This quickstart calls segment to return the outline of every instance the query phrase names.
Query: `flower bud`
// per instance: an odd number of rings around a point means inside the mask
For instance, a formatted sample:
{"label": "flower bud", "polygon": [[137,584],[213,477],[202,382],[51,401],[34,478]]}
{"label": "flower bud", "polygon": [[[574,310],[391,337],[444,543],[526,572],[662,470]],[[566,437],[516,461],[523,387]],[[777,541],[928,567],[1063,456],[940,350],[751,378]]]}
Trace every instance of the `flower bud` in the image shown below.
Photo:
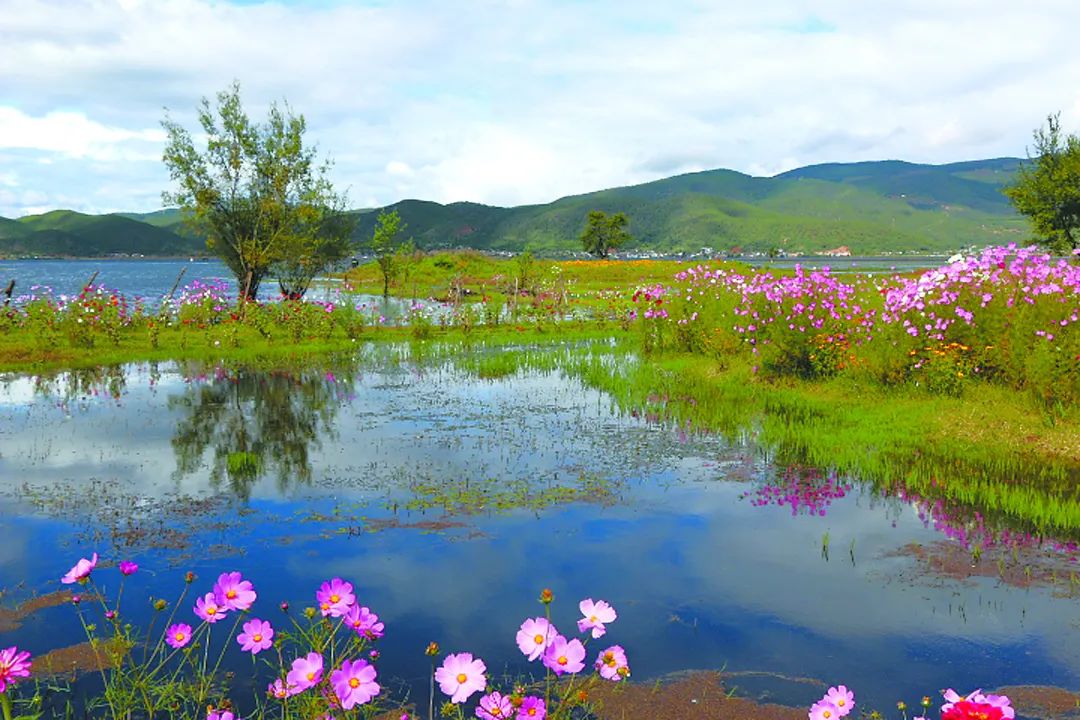
{"label": "flower bud", "polygon": [[196,578],[195,574],[191,571],[187,571],[185,575],[185,582],[189,584],[193,582]]}
{"label": "flower bud", "polygon": [[282,601],[280,604],[280,608],[282,611],[287,613],[289,609],[289,603],[286,601]]}
{"label": "flower bud", "polygon": [[71,598],[71,602],[76,605],[78,605],[81,601],[81,596],[77,594],[73,594]]}
{"label": "flower bud", "polygon": [[163,599],[159,599],[155,601],[153,606],[156,611],[163,611],[167,606],[167,602]]}
{"label": "flower bud", "polygon": [[434,642],[430,642],[425,651],[425,654],[432,657],[439,655],[440,649],[438,643]]}
{"label": "flower bud", "polygon": [[544,604],[548,604],[552,603],[553,599],[553,591],[549,588],[544,588],[541,593],[540,597],[540,601]]}
{"label": "flower bud", "polygon": [[107,610],[105,613],[105,618],[109,620],[113,620],[116,616],[116,612],[112,610]]}

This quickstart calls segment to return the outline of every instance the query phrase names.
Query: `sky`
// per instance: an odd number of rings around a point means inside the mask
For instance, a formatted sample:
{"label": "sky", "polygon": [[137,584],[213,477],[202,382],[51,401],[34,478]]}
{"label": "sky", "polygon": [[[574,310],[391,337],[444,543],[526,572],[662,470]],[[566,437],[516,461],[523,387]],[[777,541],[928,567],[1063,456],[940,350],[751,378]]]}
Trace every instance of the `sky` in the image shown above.
{"label": "sky", "polygon": [[407,198],[518,205],[720,167],[763,176],[814,163],[893,159],[934,163],[1025,154],[1047,114],[1060,112],[1064,131],[1080,131],[1080,55],[1072,51],[1080,7],[1074,0],[900,0],[888,4],[858,0],[725,2],[632,0],[400,0],[278,2],[196,0],[0,0],[0,216],[15,217],[62,208],[94,213],[157,210],[171,181],[162,160],[165,114],[194,132],[197,104],[238,80],[248,115],[262,121],[271,103],[284,103],[307,120],[307,140],[334,163],[331,178],[353,207],[376,207]]}

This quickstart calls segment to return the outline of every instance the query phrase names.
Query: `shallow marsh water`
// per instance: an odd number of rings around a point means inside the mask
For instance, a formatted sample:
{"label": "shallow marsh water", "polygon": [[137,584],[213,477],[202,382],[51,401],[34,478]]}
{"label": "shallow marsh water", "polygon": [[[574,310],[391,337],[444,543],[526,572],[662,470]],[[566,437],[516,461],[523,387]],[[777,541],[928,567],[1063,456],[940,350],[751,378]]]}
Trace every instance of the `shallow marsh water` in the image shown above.
{"label": "shallow marsh water", "polygon": [[[150,615],[148,597],[174,597],[188,569],[199,575],[193,589],[208,589],[218,573],[238,568],[256,584],[258,617],[279,618],[282,599],[298,609],[312,603],[317,584],[335,574],[356,583],[359,599],[387,623],[379,671],[426,699],[427,642],[482,656],[495,673],[529,671],[512,638],[523,618],[543,613],[535,598],[543,586],[555,590],[555,624],[570,631],[581,597],[606,598],[620,613],[606,638],[627,648],[635,681],[685,670],[725,668],[742,692],[798,705],[818,698],[821,687],[792,677],[852,685],[866,704],[887,710],[901,697],[911,703],[944,687],[973,688],[1032,683],[1080,688],[1080,589],[1073,584],[1006,583],[1001,577],[927,572],[922,555],[962,548],[957,528],[915,499],[886,498],[854,481],[814,468],[774,466],[763,449],[621,413],[607,397],[558,370],[522,370],[497,380],[478,379],[451,359],[413,362],[404,348],[385,347],[324,366],[275,371],[184,365],[142,365],[41,378],[9,376],[0,381],[0,527],[0,587],[9,589],[5,602],[58,589],[58,576],[93,550],[110,559],[135,559],[142,567],[125,588],[126,614],[142,621]],[[36,653],[79,642],[82,632],[70,607],[45,608],[0,633],[0,645],[17,644]],[[1075,545],[1047,543],[1039,550],[1057,561],[1062,579],[1076,563]]]}

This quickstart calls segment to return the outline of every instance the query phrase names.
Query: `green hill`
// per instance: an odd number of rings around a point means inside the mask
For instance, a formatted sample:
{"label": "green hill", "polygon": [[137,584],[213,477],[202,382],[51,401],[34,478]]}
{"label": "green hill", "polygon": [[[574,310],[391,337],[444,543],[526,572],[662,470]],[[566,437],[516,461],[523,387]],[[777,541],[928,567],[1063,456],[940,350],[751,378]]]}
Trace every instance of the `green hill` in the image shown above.
{"label": "green hill", "polygon": [[[1001,191],[1023,161],[1012,157],[939,165],[924,165],[898,161],[823,164],[800,168],[772,177],[755,177],[725,169],[691,173],[641,184],[562,198],[547,204],[504,208],[466,202],[443,204],[420,200],[404,200],[387,207],[398,210],[417,244],[424,249],[463,247],[492,250],[580,251],[577,239],[589,210],[627,213],[635,243],[627,250],[667,252],[697,250],[763,252],[777,247],[791,253],[810,253],[846,246],[855,254],[887,252],[951,252],[963,247],[1030,239],[1028,221],[1016,214]],[[0,254],[104,255],[109,254],[180,255],[205,253],[205,243],[183,227],[180,212],[174,208],[155,212],[90,216],[63,210],[13,221],[0,219]],[[363,245],[371,238],[379,208],[359,210],[355,239]]]}
{"label": "green hill", "polygon": [[[47,256],[51,255],[92,257],[122,254],[129,255],[163,256],[201,254],[205,252],[205,242],[200,239],[180,236],[166,229],[118,215],[90,215],[64,210],[56,210],[48,213],[20,218],[15,224],[21,227],[20,231],[7,235],[0,229],[0,253],[11,255],[28,255]],[[7,228],[6,222],[0,227]]]}
{"label": "green hill", "polygon": [[[790,252],[815,252],[847,245],[856,254],[883,252],[949,252],[962,247],[1026,239],[1030,232],[1026,221],[1015,213],[1000,191],[1022,161],[1006,158],[936,166],[895,161],[810,166],[769,178],[754,177],[726,169],[687,174],[638,185],[563,198],[547,205],[501,208],[465,203],[446,205],[410,200],[389,206],[398,210],[418,244],[425,248],[465,246],[487,249],[520,249],[528,245],[538,250],[567,251],[580,249],[576,240],[588,211],[625,212],[630,218],[635,250],[695,251],[707,246],[715,251],[765,251],[776,246]],[[375,212],[361,214],[355,238],[364,242],[373,232]]]}

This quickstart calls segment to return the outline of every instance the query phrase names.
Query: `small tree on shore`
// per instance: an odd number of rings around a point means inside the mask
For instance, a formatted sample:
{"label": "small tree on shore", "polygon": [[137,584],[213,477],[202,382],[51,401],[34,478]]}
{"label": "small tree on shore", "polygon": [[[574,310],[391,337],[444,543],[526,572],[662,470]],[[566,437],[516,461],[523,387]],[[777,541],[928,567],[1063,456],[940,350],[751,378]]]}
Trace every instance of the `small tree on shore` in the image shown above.
{"label": "small tree on shore", "polygon": [[1029,162],[1021,167],[1014,183],[1003,190],[1018,211],[1031,219],[1041,243],[1053,252],[1064,254],[1077,248],[1080,241],[1080,137],[1074,134],[1062,135],[1059,115],[1049,115],[1046,130],[1041,127],[1034,132],[1035,156],[1029,150]]}
{"label": "small tree on shore", "polygon": [[168,117],[162,122],[168,137],[163,159],[179,189],[163,193],[165,203],[179,206],[193,229],[207,237],[207,246],[227,264],[248,300],[256,299],[261,282],[273,269],[279,276],[283,295],[302,298],[314,276],[352,253],[353,218],[344,212],[345,198],[335,192],[328,178],[329,163],[317,164],[315,149],[304,144],[305,118],[272,104],[265,125],[253,123],[242,108],[238,82],[218,94],[215,109],[205,97],[197,114],[206,146],[198,149],[189,131]]}
{"label": "small tree on shore", "polygon": [[584,249],[593,256],[602,259],[606,259],[611,251],[630,241],[632,237],[626,230],[629,221],[626,215],[621,212],[611,216],[602,211],[591,211],[587,218],[587,224],[580,237]]}
{"label": "small tree on shore", "polygon": [[397,209],[389,212],[381,211],[377,218],[375,230],[370,245],[383,278],[383,296],[388,298],[390,286],[398,274],[401,267],[401,259],[398,255],[398,246],[396,238],[405,229]]}

